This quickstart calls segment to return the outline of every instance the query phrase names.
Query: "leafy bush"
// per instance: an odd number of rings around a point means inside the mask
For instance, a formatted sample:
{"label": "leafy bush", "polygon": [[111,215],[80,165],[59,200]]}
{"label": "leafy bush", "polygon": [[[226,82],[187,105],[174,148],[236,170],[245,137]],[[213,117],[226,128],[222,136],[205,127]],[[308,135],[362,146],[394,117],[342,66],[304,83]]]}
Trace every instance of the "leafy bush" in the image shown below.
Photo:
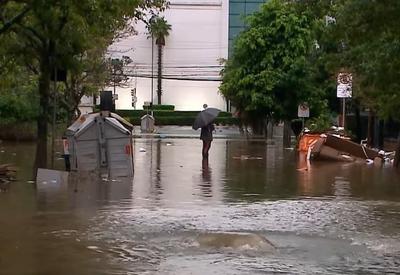
{"label": "leafy bush", "polygon": [[36,120],[38,113],[39,106],[37,98],[33,95],[29,93],[16,93],[11,92],[7,93],[0,93],[1,98],[0,103],[0,122],[5,123],[28,122]]}
{"label": "leafy bush", "polygon": [[[199,112],[200,111],[174,111],[158,110],[154,110],[153,113],[154,117],[163,117],[167,116],[172,117],[170,116],[179,117],[190,117],[195,118]],[[146,110],[116,110],[116,113],[123,117],[140,117],[148,113],[147,112]],[[232,117],[232,114],[228,112],[220,112],[217,118],[224,117],[228,118]]]}
{"label": "leafy bush", "polygon": [[[192,125],[194,121],[195,117],[186,116],[161,116],[159,117],[155,117],[155,124],[158,125],[169,125],[188,126]],[[227,117],[219,117],[215,120],[215,124],[226,125],[236,125],[238,124],[238,120],[237,118]],[[140,125],[141,123],[140,117],[124,117],[134,125]]]}
{"label": "leafy bush", "polygon": [[124,117],[140,117],[147,113],[146,111],[140,110],[116,110],[116,113],[121,116]]}
{"label": "leafy bush", "polygon": [[330,114],[327,112],[323,112],[317,117],[312,118],[306,122],[306,126],[310,131],[315,132],[323,132],[330,128],[332,126],[332,122]]}
{"label": "leafy bush", "polygon": [[167,111],[165,110],[174,111],[175,107],[174,105],[152,105],[151,107],[149,106],[143,106],[143,109],[146,110],[148,109],[153,110],[162,110]]}

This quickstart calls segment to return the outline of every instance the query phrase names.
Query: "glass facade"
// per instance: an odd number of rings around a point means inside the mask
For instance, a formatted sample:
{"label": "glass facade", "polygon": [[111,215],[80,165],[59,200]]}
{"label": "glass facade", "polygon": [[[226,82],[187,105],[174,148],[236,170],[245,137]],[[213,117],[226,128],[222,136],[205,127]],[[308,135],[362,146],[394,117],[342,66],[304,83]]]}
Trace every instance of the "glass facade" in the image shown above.
{"label": "glass facade", "polygon": [[267,0],[229,0],[229,55],[231,54],[233,47],[233,42],[235,38],[241,31],[245,29],[244,18],[258,10],[261,4]]}

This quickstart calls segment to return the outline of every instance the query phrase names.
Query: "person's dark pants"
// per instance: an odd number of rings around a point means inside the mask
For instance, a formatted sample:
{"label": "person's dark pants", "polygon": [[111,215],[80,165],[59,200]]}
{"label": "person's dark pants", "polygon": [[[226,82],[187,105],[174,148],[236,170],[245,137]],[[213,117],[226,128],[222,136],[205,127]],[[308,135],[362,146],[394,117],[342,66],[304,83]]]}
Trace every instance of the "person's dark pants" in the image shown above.
{"label": "person's dark pants", "polygon": [[203,144],[202,153],[203,158],[208,158],[208,153],[211,146],[211,144],[212,140],[203,140]]}
{"label": "person's dark pants", "polygon": [[67,155],[66,154],[62,155],[64,158],[65,163],[65,167],[66,171],[71,171],[70,159],[70,155]]}

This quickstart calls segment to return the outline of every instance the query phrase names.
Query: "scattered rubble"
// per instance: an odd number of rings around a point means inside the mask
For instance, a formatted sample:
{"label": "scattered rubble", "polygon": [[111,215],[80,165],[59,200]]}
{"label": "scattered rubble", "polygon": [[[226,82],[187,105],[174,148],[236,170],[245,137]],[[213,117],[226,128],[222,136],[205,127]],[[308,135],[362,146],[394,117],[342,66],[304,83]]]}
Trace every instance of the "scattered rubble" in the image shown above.
{"label": "scattered rubble", "polygon": [[1,164],[0,167],[0,192],[4,192],[8,191],[10,182],[15,180],[16,168],[11,164]]}

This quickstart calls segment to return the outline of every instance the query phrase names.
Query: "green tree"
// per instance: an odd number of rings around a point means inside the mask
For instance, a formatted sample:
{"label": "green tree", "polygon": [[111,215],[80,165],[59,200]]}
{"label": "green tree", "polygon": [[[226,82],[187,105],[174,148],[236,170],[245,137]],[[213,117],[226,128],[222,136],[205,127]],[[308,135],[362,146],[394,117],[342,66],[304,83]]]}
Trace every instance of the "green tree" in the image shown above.
{"label": "green tree", "polygon": [[97,95],[100,90],[106,85],[109,78],[108,64],[108,60],[104,57],[107,43],[102,44],[99,42],[94,44],[93,48],[88,50],[83,54],[75,57],[75,64],[69,69],[66,80],[60,88],[61,92],[61,99],[60,103],[62,108],[65,109],[67,116],[67,122],[71,123],[75,118],[80,116],[80,112],[78,106],[82,97],[85,95]]}
{"label": "green tree", "polygon": [[127,73],[126,74],[127,67],[131,62],[132,64],[132,60],[130,57],[126,56],[122,56],[122,58],[118,58],[110,59],[108,60],[109,70],[109,78],[107,82],[108,85],[113,87],[115,93],[116,86],[117,87],[128,87],[127,82],[128,84],[129,78],[129,77]]}
{"label": "green tree", "polygon": [[396,119],[400,119],[400,44],[400,32],[398,27],[400,23],[400,2],[392,0],[384,1],[364,1],[356,0],[354,1],[346,1],[337,14],[337,22],[334,34],[337,39],[341,41],[341,49],[339,57],[341,67],[349,68],[355,75],[354,79],[358,94],[362,101],[362,103],[376,111],[384,117],[391,117]]}
{"label": "green tree", "polygon": [[13,25],[21,21],[24,16],[31,10],[31,5],[22,1],[3,0],[1,1],[0,2],[0,35],[3,33],[7,32]]}
{"label": "green tree", "polygon": [[[140,19],[146,9],[154,7],[163,7],[165,1],[159,0],[126,0],[110,1],[106,0],[92,1],[84,0],[79,2],[72,0],[38,0],[33,2],[25,1],[31,3],[30,11],[12,25],[2,38],[8,39],[15,37],[10,54],[19,53],[31,69],[38,74],[39,113],[37,118],[38,142],[36,156],[36,167],[47,167],[47,148],[48,122],[50,106],[50,84],[52,71],[60,67],[68,70],[73,68],[80,56],[86,55],[89,49],[93,49],[93,43],[97,42],[100,38],[109,43],[134,19]],[[17,8],[12,4],[9,8],[11,12]]]}
{"label": "green tree", "polygon": [[[354,88],[355,96],[360,100],[361,104],[367,107],[377,114],[382,118],[392,118],[400,122],[400,32],[398,27],[400,23],[400,2],[395,0],[373,1],[351,0],[345,0],[339,7],[335,16],[336,20],[336,24],[332,34],[337,40],[341,42],[339,46],[339,53],[335,56],[338,64],[339,69],[344,68],[353,73]],[[400,156],[400,132],[399,134],[399,142],[396,156]],[[398,164],[400,159],[398,157],[396,163]]]}
{"label": "green tree", "polygon": [[157,53],[158,51],[157,58],[157,92],[158,104],[161,104],[162,88],[162,64],[163,48],[165,45],[165,38],[168,36],[171,29],[171,26],[164,17],[154,16],[150,21],[148,25],[148,29],[153,40],[155,37],[155,42],[157,46]]}
{"label": "green tree", "polygon": [[271,119],[280,120],[288,120],[296,117],[298,104],[302,102],[308,102],[312,109],[319,105],[320,99],[319,91],[312,84],[312,69],[309,58],[313,48],[312,20],[308,17],[306,12],[299,12],[293,4],[285,1],[271,0],[262,6],[261,10],[248,18],[248,29],[241,33],[235,42],[232,58],[229,59],[222,73],[223,79],[220,90],[225,97],[230,100],[241,112],[245,112],[252,123],[254,132],[261,134],[264,130],[267,121]]}
{"label": "green tree", "polygon": [[28,71],[25,68],[14,61],[9,61],[8,66],[3,66],[0,76],[0,124],[4,127],[10,124],[14,124],[24,122],[33,122],[37,119],[39,103],[36,93],[36,76]]}

